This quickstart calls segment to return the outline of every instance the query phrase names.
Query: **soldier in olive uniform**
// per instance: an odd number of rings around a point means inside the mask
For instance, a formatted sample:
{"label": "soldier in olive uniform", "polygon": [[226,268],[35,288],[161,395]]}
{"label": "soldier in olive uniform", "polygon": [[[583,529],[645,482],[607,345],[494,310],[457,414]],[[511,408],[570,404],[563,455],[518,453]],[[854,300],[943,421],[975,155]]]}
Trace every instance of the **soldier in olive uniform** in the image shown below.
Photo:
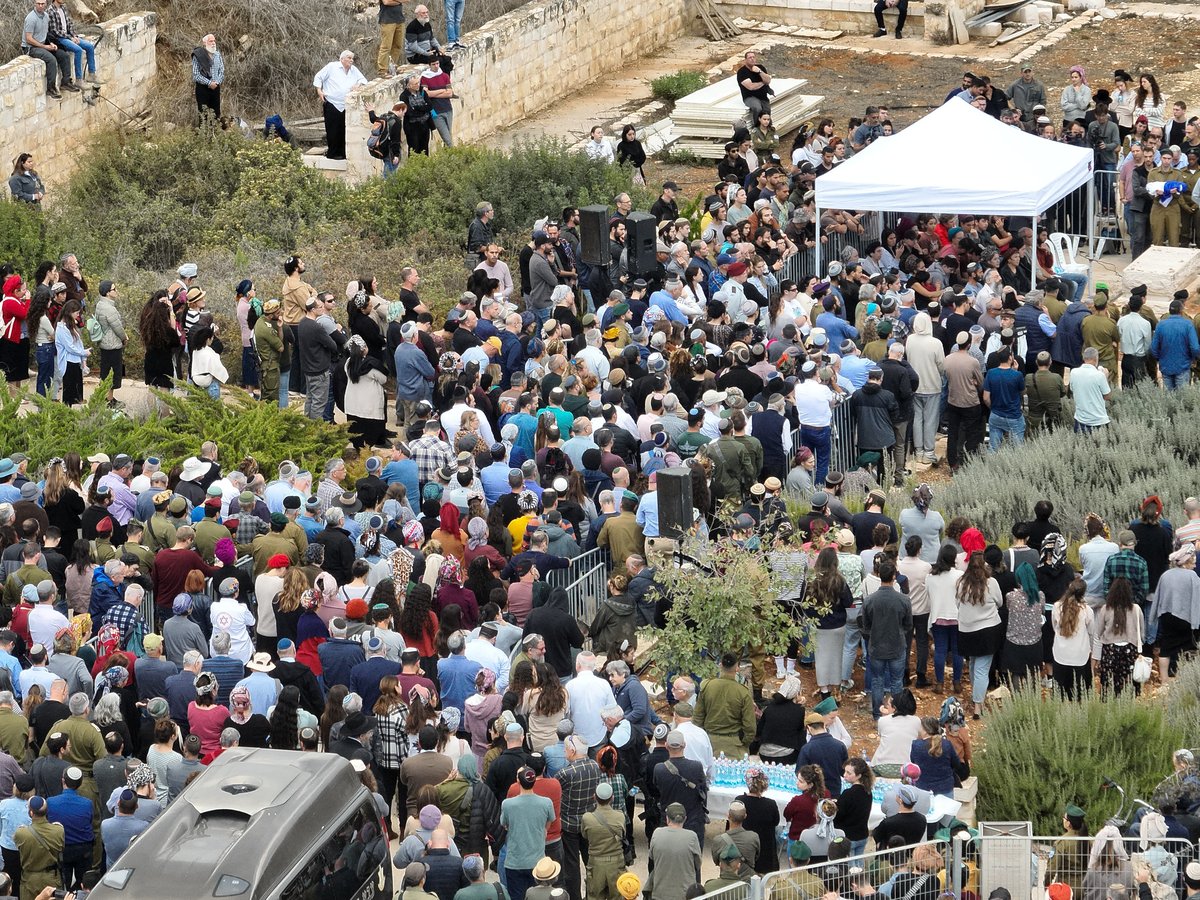
{"label": "soldier in olive uniform", "polygon": [[145,543],[152,554],[159,550],[173,548],[175,543],[175,536],[176,526],[168,519],[167,510],[174,494],[169,490],[163,490],[156,494],[153,499],[155,513],[147,520],[144,537]]}
{"label": "soldier in olive uniform", "polygon": [[693,723],[708,733],[715,754],[725,753],[728,758],[737,759],[748,753],[750,741],[754,738],[756,727],[755,710],[751,690],[736,679],[738,659],[734,653],[725,653],[721,659],[721,673],[717,679],[704,679],[697,700]]}
{"label": "soldier in olive uniform", "polygon": [[723,889],[741,885],[742,891],[733,890],[723,895],[724,900],[744,900],[748,895],[748,883],[738,876],[743,863],[741,853],[736,844],[730,843],[720,852],[719,871],[718,877],[704,882],[703,888],[706,895]]}
{"label": "soldier in olive uniform", "polygon": [[626,871],[623,848],[623,839],[625,835],[625,817],[612,807],[613,791],[611,784],[604,782],[597,785],[595,792],[597,806],[595,810],[584,815],[581,824],[581,831],[588,850],[586,881],[586,900],[621,900],[616,884],[618,877]]}
{"label": "soldier in olive uniform", "polygon": [[[100,818],[100,800],[93,772],[94,764],[106,755],[104,741],[98,728],[89,720],[90,700],[87,694],[81,692],[72,695],[67,703],[72,716],[54,724],[51,732],[60,732],[69,739],[64,758],[68,763],[79,768],[85,776],[78,793],[93,802],[93,828],[99,834]],[[95,862],[100,862],[102,851],[99,841],[95,848]],[[48,755],[49,745],[43,744],[41,755]]]}
{"label": "soldier in olive uniform", "polygon": [[36,795],[30,798],[28,805],[31,823],[17,829],[13,838],[20,854],[21,870],[20,900],[33,900],[47,887],[62,888],[60,858],[65,845],[65,831],[61,824],[49,822],[46,817],[47,808],[46,799]]}

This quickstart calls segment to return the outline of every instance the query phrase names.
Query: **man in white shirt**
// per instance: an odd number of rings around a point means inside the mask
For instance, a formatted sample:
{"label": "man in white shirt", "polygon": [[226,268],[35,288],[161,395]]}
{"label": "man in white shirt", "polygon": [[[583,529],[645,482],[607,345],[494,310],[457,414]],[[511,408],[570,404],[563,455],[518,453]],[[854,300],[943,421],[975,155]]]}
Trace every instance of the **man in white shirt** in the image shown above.
{"label": "man in white shirt", "polygon": [[590,371],[602,381],[607,379],[611,368],[609,360],[602,349],[602,333],[598,328],[592,327],[584,331],[585,347],[577,354],[577,358],[584,360]]}
{"label": "man in white shirt", "polygon": [[685,758],[691,759],[699,763],[704,769],[706,777],[711,780],[715,760],[710,738],[702,728],[692,723],[694,708],[692,701],[677,701],[674,710],[674,729],[683,734],[686,740],[684,754]]}
{"label": "man in white shirt", "polygon": [[706,390],[701,397],[701,403],[704,413],[704,418],[699,433],[706,435],[713,441],[718,440],[720,436],[719,425],[721,417],[721,408],[727,397],[727,393],[723,391]]}
{"label": "man in white shirt", "polygon": [[606,739],[607,731],[601,712],[604,708],[616,704],[615,697],[609,683],[595,674],[596,658],[592,652],[584,651],[578,654],[575,665],[576,676],[567,683],[569,716],[575,726],[575,734],[585,741],[589,748],[595,748]]}
{"label": "man in white shirt", "polygon": [[495,645],[499,631],[496,623],[488,621],[480,625],[477,637],[466,644],[465,653],[467,658],[492,671],[496,676],[496,692],[502,693],[507,689],[510,666],[508,655]]}
{"label": "man in white shirt", "polygon": [[321,101],[326,134],[327,148],[325,156],[329,159],[346,160],[345,135],[345,112],[348,93],[357,86],[367,84],[367,80],[363,74],[354,64],[355,55],[348,49],[342,51],[338,60],[325,65],[314,77],[313,84]]}
{"label": "man in white shirt", "polygon": [[56,586],[53,581],[42,581],[37,586],[38,602],[28,615],[28,629],[33,642],[46,647],[48,656],[52,656],[55,636],[59,630],[70,627],[70,623],[64,615],[56,610],[53,605],[57,594]]}
{"label": "man in white shirt", "polygon": [[476,266],[476,270],[483,271],[488,277],[496,279],[499,283],[500,291],[499,299],[505,302],[509,301],[513,288],[511,273],[507,263],[499,259],[502,249],[497,243],[491,243],[483,248],[484,259]]}
{"label": "man in white shirt", "polygon": [[[460,396],[460,389],[456,389],[453,405],[439,416],[443,431],[451,442],[461,427],[462,414],[467,411],[475,411],[475,406],[467,404],[465,396]],[[496,441],[489,420],[481,412],[478,416],[478,431],[485,444],[489,446]]]}
{"label": "man in white shirt", "polygon": [[[249,635],[249,627],[254,625],[255,619],[249,609],[237,599],[239,588],[237,578],[229,577],[222,580],[218,588],[219,598],[210,608],[209,614],[214,638],[223,631],[229,634],[230,646],[227,655],[239,660],[244,664],[250,661],[253,651],[253,645]],[[210,651],[213,656],[218,655],[210,639]]]}
{"label": "man in white shirt", "polygon": [[826,379],[817,377],[816,364],[810,360],[805,362],[801,370],[802,379],[794,389],[794,401],[800,424],[802,445],[810,448],[817,459],[813,482],[818,486],[823,486],[830,466],[832,408],[837,405],[837,397],[826,381],[833,381],[833,375]]}
{"label": "man in white shirt", "polygon": [[1146,361],[1152,338],[1152,327],[1148,319],[1139,312],[1144,304],[1144,295],[1132,295],[1129,301],[1126,314],[1118,320],[1117,327],[1120,337],[1119,347],[1121,354],[1120,366],[1122,388],[1129,388],[1147,376]]}

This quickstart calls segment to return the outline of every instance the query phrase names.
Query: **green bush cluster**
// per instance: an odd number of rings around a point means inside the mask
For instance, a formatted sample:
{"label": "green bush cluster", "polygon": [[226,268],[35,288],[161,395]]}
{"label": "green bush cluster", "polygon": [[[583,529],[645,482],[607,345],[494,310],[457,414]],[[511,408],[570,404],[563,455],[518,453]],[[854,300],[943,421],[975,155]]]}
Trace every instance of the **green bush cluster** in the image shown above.
{"label": "green bush cluster", "polygon": [[1069,426],[1052,433],[1039,435],[1021,447],[1007,446],[996,454],[981,453],[964,467],[935,502],[946,514],[967,516],[991,540],[1006,539],[1013,522],[1031,520],[1034,502],[1045,497],[1055,503],[1055,521],[1069,538],[1081,538],[1083,517],[1090,511],[1099,514],[1114,531],[1135,517],[1142,501],[1148,494],[1157,494],[1165,504],[1168,517],[1182,519],[1182,500],[1196,493],[1195,467],[1200,460],[1194,424],[1200,414],[1200,385],[1168,393],[1154,386],[1115,392],[1110,411],[1112,425],[1090,436],[1074,434]]}
{"label": "green bush cluster", "polygon": [[1175,701],[1177,684],[1172,687],[1168,703],[1158,699],[1135,699],[1127,691],[1120,699],[1092,694],[1079,703],[1043,698],[1037,689],[1019,692],[988,718],[985,752],[975,754],[973,769],[979,784],[977,807],[980,819],[995,821],[1033,821],[1035,835],[1060,835],[1064,804],[1075,803],[1087,811],[1087,826],[1093,833],[1117,810],[1118,799],[1114,792],[1101,790],[1104,777],[1110,777],[1122,785],[1130,797],[1149,799],[1155,786],[1172,770],[1171,752],[1187,745],[1184,729],[1174,722],[1167,711]]}
{"label": "green bush cluster", "polygon": [[682,70],[671,74],[663,75],[651,80],[650,84],[653,98],[673,104],[683,97],[700,90],[708,84],[707,79],[703,73],[695,71]]}
{"label": "green bush cluster", "polygon": [[0,447],[25,452],[36,465],[73,451],[84,457],[96,452],[156,453],[171,466],[196,453],[205,440],[217,441],[223,460],[232,465],[247,455],[255,458],[264,472],[273,472],[281,461],[288,458],[314,469],[344,451],[349,437],[345,427],[314,422],[295,409],[280,410],[276,404],[257,402],[239,390],[228,391],[223,401],[214,400],[204,391],[188,386],[181,394],[153,391],[159,402],[140,412],[129,413],[107,409],[105,402],[107,381],[94,391],[86,404],[73,408],[32,395],[35,409],[19,415],[20,400],[0,386]]}

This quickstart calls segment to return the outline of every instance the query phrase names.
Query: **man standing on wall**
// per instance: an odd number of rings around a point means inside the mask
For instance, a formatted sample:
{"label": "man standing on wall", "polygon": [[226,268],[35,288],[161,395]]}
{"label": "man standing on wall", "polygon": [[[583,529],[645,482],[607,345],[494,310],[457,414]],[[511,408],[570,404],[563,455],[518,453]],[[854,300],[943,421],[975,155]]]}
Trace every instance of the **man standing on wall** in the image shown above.
{"label": "man standing on wall", "polygon": [[313,84],[322,103],[327,145],[326,158],[333,160],[346,160],[345,139],[345,118],[346,100],[350,91],[357,86],[367,84],[367,79],[355,65],[353,52],[347,49],[342,51],[338,60],[327,64],[314,77]]}
{"label": "man standing on wall", "polygon": [[435,56],[428,62],[428,68],[421,75],[420,82],[432,102],[434,125],[446,148],[453,146],[451,130],[453,117],[452,100],[455,95],[452,88],[449,72],[442,70],[442,62],[440,56]]}
{"label": "man standing on wall", "polygon": [[394,66],[404,63],[404,41],[405,21],[402,0],[380,0],[379,20],[380,34],[380,47],[377,60],[378,76],[382,77],[394,74]]}

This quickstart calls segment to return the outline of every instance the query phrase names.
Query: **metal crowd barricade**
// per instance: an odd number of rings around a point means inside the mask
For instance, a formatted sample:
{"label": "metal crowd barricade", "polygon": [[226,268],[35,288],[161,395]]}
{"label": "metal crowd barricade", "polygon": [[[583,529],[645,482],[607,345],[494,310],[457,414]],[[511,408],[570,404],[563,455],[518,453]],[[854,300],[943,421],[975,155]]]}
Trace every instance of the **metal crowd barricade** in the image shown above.
{"label": "metal crowd barricade", "polygon": [[140,608],[139,608],[145,634],[153,633],[155,629],[155,615],[154,590],[147,590],[144,595]]}
{"label": "metal crowd barricade", "polygon": [[552,570],[546,574],[545,581],[552,587],[560,587],[566,590],[570,612],[576,618],[590,623],[607,591],[608,566],[605,551],[600,547],[574,558],[567,568]]}
{"label": "metal crowd barricade", "polygon": [[[749,883],[739,882],[702,895],[698,900],[759,900],[763,897],[761,883],[762,879],[758,876],[753,876]],[[812,900],[818,900],[818,898],[812,898]]]}
{"label": "metal crowd barricade", "polygon": [[1107,864],[1088,865],[1095,837],[1039,836],[1011,832],[1007,834],[985,834],[964,845],[956,844],[953,853],[967,863],[976,862],[978,867],[979,896],[986,896],[997,887],[1008,888],[1013,900],[1043,900],[1045,886],[1052,882],[1064,882],[1070,885],[1074,896],[1084,896],[1086,890],[1103,892],[1111,884],[1124,883],[1131,897],[1137,894],[1132,874],[1142,861],[1148,863],[1156,879],[1181,895],[1183,891],[1182,874],[1188,863],[1196,858],[1196,848],[1185,838],[1172,838],[1155,842],[1144,851],[1139,838],[1122,838],[1125,860],[1113,859]]}
{"label": "metal crowd barricade", "polygon": [[[944,863],[948,856],[948,849],[945,842],[932,841],[888,850],[876,850],[833,862],[827,861],[789,868],[790,863],[785,859],[781,862],[783,869],[763,876],[759,884],[760,894],[753,900],[819,900],[828,891],[838,892],[841,897],[857,896],[850,883],[851,878],[865,877],[876,888],[887,881],[901,864],[908,864],[917,848],[928,846],[929,850],[923,853],[923,859],[932,865],[939,861]],[[940,890],[921,893],[922,897],[936,897]]]}

